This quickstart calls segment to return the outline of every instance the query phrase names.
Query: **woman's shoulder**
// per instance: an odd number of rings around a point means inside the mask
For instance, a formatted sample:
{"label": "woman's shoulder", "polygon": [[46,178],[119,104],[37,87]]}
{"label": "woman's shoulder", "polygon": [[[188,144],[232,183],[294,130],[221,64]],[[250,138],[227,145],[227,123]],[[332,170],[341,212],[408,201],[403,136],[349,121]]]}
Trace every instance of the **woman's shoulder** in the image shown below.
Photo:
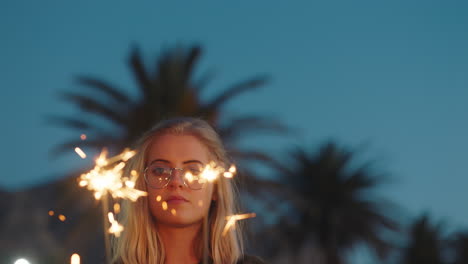
{"label": "woman's shoulder", "polygon": [[265,264],[267,263],[260,258],[256,256],[248,255],[244,255],[243,257],[238,260],[237,264]]}

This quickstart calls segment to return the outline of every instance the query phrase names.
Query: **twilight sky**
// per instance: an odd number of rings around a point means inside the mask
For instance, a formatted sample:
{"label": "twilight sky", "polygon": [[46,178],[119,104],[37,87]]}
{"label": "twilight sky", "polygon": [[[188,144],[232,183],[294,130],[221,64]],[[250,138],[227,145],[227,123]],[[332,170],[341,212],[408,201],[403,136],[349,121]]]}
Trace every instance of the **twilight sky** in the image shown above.
{"label": "twilight sky", "polygon": [[198,73],[212,70],[217,76],[206,90],[206,99],[232,84],[260,74],[270,74],[271,82],[260,90],[241,96],[227,105],[230,113],[261,113],[277,116],[289,125],[301,131],[299,135],[282,140],[259,137],[255,144],[269,144],[271,150],[280,153],[294,144],[313,147],[327,139],[334,139],[348,147],[366,146],[361,159],[377,159],[378,169],[394,176],[394,181],[381,190],[382,194],[415,215],[427,210],[450,224],[466,227],[468,216],[468,73],[468,5],[466,1],[328,1],[239,1],[234,2],[206,1],[201,3],[146,1],[38,1],[1,1],[0,6],[0,85],[2,92],[0,99],[1,145],[0,159],[3,170],[0,185],[4,189],[15,190],[52,180],[62,173],[90,163],[80,160],[71,149],[70,154],[53,160],[47,155],[52,146],[79,134],[45,124],[45,115],[57,113],[77,113],[74,109],[57,98],[57,91],[79,89],[72,78],[80,74],[96,76],[131,92],[135,86],[126,61],[132,44],[138,44],[150,64],[163,47],[178,44],[201,44],[205,50]]}

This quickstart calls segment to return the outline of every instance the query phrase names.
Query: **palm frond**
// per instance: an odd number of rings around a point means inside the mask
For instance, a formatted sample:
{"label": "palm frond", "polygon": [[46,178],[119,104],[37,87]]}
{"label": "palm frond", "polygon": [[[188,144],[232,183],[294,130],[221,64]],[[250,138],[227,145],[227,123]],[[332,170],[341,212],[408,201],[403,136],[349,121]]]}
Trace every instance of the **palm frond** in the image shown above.
{"label": "palm frond", "polygon": [[78,76],[80,77],[77,77],[77,82],[85,87],[93,88],[94,89],[102,92],[119,103],[125,103],[123,104],[129,103],[129,99],[128,95],[109,84],[103,81],[94,78],[82,76]]}
{"label": "palm frond", "polygon": [[133,74],[142,94],[143,98],[144,97],[148,95],[151,94],[151,89],[152,83],[150,78],[149,78],[147,73],[142,59],[141,58],[139,49],[136,46],[132,49],[129,61],[130,67],[133,72]]}
{"label": "palm frond", "polygon": [[265,77],[259,77],[248,80],[235,85],[227,89],[217,96],[208,104],[206,108],[211,109],[218,109],[220,106],[239,94],[243,93],[250,90],[256,89],[263,85],[267,82],[268,78],[264,76]]}
{"label": "palm frond", "polygon": [[61,125],[59,126],[67,127],[72,129],[79,130],[83,131],[91,129],[94,127],[89,121],[72,117],[69,117],[52,115],[47,117],[46,118],[46,123],[48,124]]}
{"label": "palm frond", "polygon": [[244,136],[249,133],[273,133],[283,135],[285,135],[291,132],[291,129],[282,123],[276,120],[270,118],[258,116],[245,116],[231,119],[231,121],[226,125],[219,128],[219,132],[227,142],[235,142],[240,136]]}
{"label": "palm frond", "polygon": [[115,107],[108,106],[101,102],[93,98],[87,97],[89,96],[68,92],[63,92],[62,97],[63,99],[72,103],[78,106],[81,110],[111,121],[115,124],[119,126],[124,125],[126,121],[122,114],[117,111]]}

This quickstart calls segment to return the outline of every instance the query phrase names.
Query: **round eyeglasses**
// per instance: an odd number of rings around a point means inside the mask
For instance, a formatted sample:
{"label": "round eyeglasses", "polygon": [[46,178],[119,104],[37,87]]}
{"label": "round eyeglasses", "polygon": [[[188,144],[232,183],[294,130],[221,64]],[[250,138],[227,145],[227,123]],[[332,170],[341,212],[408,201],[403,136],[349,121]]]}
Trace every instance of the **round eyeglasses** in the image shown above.
{"label": "round eyeglasses", "polygon": [[202,189],[207,180],[202,177],[203,167],[201,164],[188,164],[181,168],[175,168],[162,164],[151,164],[146,167],[144,173],[144,177],[146,182],[151,188],[160,189],[166,188],[174,175],[175,170],[179,171],[182,179],[185,186],[193,190],[197,190]]}

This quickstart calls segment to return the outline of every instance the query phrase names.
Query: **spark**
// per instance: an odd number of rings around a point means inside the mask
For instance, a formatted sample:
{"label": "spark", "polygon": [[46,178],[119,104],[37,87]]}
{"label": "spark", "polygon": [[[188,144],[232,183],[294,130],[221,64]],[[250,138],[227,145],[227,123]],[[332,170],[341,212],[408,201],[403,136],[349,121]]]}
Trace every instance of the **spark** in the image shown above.
{"label": "spark", "polygon": [[176,211],[175,209],[171,209],[171,214],[175,216],[177,212]]}
{"label": "spark", "polygon": [[54,215],[54,211],[53,210],[49,210],[48,214],[50,215],[48,216],[53,216]]}
{"label": "spark", "polygon": [[86,158],[86,154],[78,147],[77,148],[76,146],[75,151],[82,159],[85,159]]}
{"label": "spark", "polygon": [[86,134],[81,134],[80,137],[81,140],[86,140],[87,138]]}
{"label": "spark", "polygon": [[159,202],[160,202],[162,198],[159,194],[156,198],[156,201]]}
{"label": "spark", "polygon": [[124,229],[124,227],[117,222],[114,218],[114,216],[112,212],[109,212],[108,214],[109,222],[111,223],[111,227],[108,230],[108,231],[110,234],[114,234],[117,237],[119,237],[121,233]]}
{"label": "spark", "polygon": [[135,202],[139,197],[148,195],[143,191],[134,188],[137,176],[137,173],[131,173],[131,178],[123,176],[123,169],[127,160],[134,156],[136,152],[127,149],[120,154],[114,157],[107,159],[107,151],[103,150],[97,159],[95,167],[87,173],[81,175],[79,183],[80,187],[87,187],[87,189],[94,192],[94,196],[96,200],[100,200],[103,195],[111,194],[113,198],[119,198],[128,199]]}
{"label": "spark", "polygon": [[212,182],[216,180],[219,176],[220,175],[222,175],[227,178],[232,178],[236,172],[236,168],[233,164],[227,171],[224,167],[218,165],[214,162],[212,161],[206,165],[201,174],[202,175],[201,177],[206,180]]}
{"label": "spark", "polygon": [[62,214],[61,213],[58,217],[59,220],[63,222],[66,220],[66,217]]}
{"label": "spark", "polygon": [[233,228],[234,230],[236,221],[251,218],[256,217],[256,214],[254,213],[248,213],[246,214],[241,214],[229,216],[226,217],[227,222],[222,234],[224,236],[226,235],[229,230],[229,229]]}
{"label": "spark", "polygon": [[228,171],[224,172],[223,175],[224,177],[228,178],[232,178],[236,172],[236,167],[233,165],[232,164]]}
{"label": "spark", "polygon": [[69,263],[74,264],[80,264],[80,257],[77,253],[73,253],[75,254],[72,254],[71,258],[71,262]]}
{"label": "spark", "polygon": [[114,204],[113,208],[114,206],[114,211],[116,214],[120,213],[120,204],[118,203],[114,203]]}
{"label": "spark", "polygon": [[167,210],[168,206],[166,201],[164,201],[163,200],[162,205],[163,210]]}
{"label": "spark", "polygon": [[200,200],[199,199],[198,204],[201,208],[203,206],[203,202],[204,201]]}

